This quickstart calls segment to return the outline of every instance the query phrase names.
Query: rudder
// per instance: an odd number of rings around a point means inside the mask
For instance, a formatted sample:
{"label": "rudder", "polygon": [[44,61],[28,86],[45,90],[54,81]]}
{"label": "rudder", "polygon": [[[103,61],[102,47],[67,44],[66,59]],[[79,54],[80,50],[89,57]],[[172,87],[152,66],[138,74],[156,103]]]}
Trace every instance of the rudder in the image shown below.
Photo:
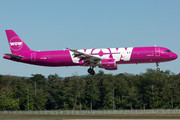
{"label": "rudder", "polygon": [[6,32],[7,37],[10,48],[12,54],[14,54],[22,52],[32,51],[21,39],[13,30],[5,30]]}

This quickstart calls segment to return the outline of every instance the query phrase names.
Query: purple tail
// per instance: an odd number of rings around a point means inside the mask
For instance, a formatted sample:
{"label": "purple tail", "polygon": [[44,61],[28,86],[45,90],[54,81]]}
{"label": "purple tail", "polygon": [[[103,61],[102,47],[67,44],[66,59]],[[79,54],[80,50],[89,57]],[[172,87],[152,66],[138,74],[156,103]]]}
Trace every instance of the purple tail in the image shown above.
{"label": "purple tail", "polygon": [[13,30],[5,30],[6,32],[6,36],[7,34],[8,41],[11,51],[12,54],[17,54],[18,53],[32,51],[21,39]]}

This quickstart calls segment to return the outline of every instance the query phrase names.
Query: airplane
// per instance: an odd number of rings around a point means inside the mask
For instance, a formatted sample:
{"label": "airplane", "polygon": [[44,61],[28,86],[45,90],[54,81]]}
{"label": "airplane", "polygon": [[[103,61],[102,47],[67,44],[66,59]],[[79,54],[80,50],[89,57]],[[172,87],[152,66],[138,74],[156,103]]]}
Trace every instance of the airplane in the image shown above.
{"label": "airplane", "polygon": [[120,64],[129,64],[150,63],[156,63],[157,71],[160,71],[160,68],[158,67],[160,62],[165,62],[174,60],[178,58],[178,55],[167,48],[154,46],[152,47],[136,47],[114,48],[109,48],[87,49],[77,49],[77,50],[66,48],[68,50],[46,51],[34,51],[29,48],[13,30],[5,30],[10,48],[11,52],[11,54],[6,52],[3,58],[14,61],[19,62],[35,65],[54,67],[65,66],[89,66],[89,69],[87,70],[89,74],[94,75],[95,73],[94,69],[97,65],[99,68],[103,68],[106,70],[116,70],[118,69],[117,65]]}

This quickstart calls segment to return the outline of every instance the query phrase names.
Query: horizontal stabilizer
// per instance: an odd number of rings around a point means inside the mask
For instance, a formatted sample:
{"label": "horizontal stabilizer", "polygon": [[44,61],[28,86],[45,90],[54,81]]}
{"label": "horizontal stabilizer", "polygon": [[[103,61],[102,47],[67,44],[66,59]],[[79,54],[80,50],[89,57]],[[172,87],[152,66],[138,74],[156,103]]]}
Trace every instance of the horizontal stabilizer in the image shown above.
{"label": "horizontal stabilizer", "polygon": [[24,57],[22,56],[16,55],[5,53],[5,55],[7,55],[13,58],[15,58],[20,59]]}

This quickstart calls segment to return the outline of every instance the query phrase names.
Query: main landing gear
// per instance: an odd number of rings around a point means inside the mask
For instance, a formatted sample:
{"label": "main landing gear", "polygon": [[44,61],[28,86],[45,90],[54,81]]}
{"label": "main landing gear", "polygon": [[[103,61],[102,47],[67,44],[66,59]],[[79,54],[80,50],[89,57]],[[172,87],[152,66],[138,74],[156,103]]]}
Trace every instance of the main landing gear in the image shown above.
{"label": "main landing gear", "polygon": [[92,69],[94,68],[89,68],[88,71],[89,74],[94,75],[95,73],[96,72]]}
{"label": "main landing gear", "polygon": [[156,63],[157,71],[160,71],[160,68],[158,67],[159,65],[160,64]]}

